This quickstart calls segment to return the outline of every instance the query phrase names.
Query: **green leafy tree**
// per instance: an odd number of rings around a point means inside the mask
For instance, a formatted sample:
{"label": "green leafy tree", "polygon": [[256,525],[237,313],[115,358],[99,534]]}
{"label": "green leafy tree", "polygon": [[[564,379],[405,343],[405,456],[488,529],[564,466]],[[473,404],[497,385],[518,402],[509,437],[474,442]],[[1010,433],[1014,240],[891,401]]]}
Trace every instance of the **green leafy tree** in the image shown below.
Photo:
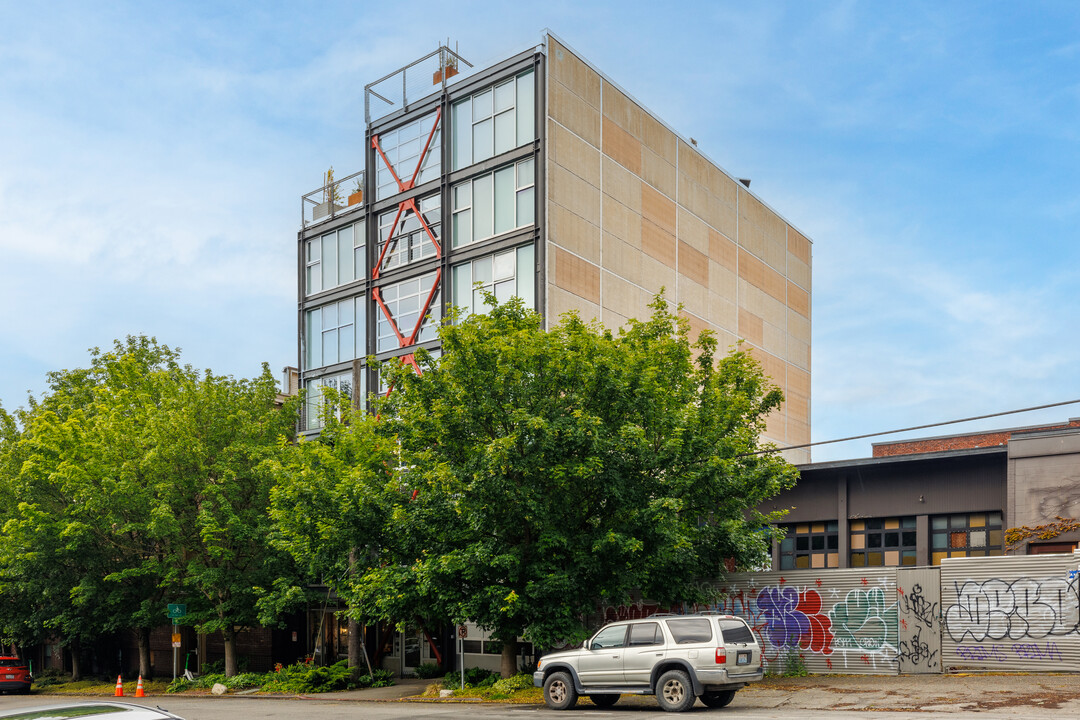
{"label": "green leafy tree", "polygon": [[[406,499],[397,484],[398,443],[380,433],[378,417],[355,408],[349,398],[328,388],[321,407],[322,429],[316,440],[302,440],[287,448],[276,468],[276,486],[272,489],[270,513],[275,523],[275,545],[289,552],[312,580],[325,584],[349,607],[350,627],[349,667],[359,668],[360,655],[358,620],[363,619],[360,608],[362,595],[357,590],[357,580],[385,555],[388,543],[393,543],[392,518]],[[299,596],[304,589],[296,586],[277,588],[279,597]]]}
{"label": "green leafy tree", "polygon": [[287,557],[268,544],[270,471],[266,465],[293,431],[294,407],[276,408],[276,385],[267,367],[256,380],[237,380],[179,365],[178,353],[147,337],[129,337],[106,352],[92,350],[90,368],[50,374],[49,392],[22,413],[23,429],[9,454],[16,502],[8,514],[0,557],[0,580],[30,599],[37,611],[24,622],[56,632],[73,644],[113,631],[132,630],[137,635],[142,675],[150,677],[149,630],[165,621],[165,606],[171,600],[192,602],[191,621],[203,632],[221,631],[225,638],[227,672],[236,673],[235,632],[260,620],[255,607],[262,591],[293,571]]}
{"label": "green leafy tree", "polygon": [[617,335],[568,315],[547,332],[540,317],[515,300],[499,305],[489,296],[490,311],[442,327],[443,356],[436,362],[420,351],[421,376],[399,365],[386,370],[397,387],[385,411],[403,443],[402,482],[418,491],[415,500],[399,512],[395,532],[409,539],[397,559],[365,577],[371,597],[440,605],[455,620],[471,619],[490,630],[503,646],[502,673],[516,673],[517,638],[522,635],[541,646],[584,636],[583,618],[602,604],[625,602],[636,592],[663,603],[707,601],[710,584],[728,568],[745,569],[762,565],[769,550],[768,518],[754,508],[795,482],[795,469],[775,454],[757,454],[767,415],[782,404],[782,393],[768,382],[754,358],[739,349],[717,359],[715,339],[705,333],[692,345],[686,322],[678,319],[658,296],[650,320],[633,322]]}

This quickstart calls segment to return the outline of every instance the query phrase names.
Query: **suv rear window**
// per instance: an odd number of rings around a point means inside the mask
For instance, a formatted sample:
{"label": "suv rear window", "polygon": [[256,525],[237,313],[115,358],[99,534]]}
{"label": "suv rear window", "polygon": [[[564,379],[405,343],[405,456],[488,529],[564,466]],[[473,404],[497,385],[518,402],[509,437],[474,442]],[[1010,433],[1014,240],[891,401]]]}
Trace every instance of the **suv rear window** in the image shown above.
{"label": "suv rear window", "polygon": [[629,645],[632,647],[654,645],[663,643],[664,639],[658,623],[653,622],[649,623],[641,623],[630,626],[630,638]]}
{"label": "suv rear window", "polygon": [[668,619],[667,624],[676,644],[685,644],[711,641],[713,636],[709,620],[704,618]]}
{"label": "suv rear window", "polygon": [[725,643],[755,643],[756,639],[748,626],[740,620],[726,619],[718,620],[720,627],[723,639]]}
{"label": "suv rear window", "polygon": [[0,657],[0,666],[10,668],[22,668],[26,667],[26,663],[18,658],[10,657]]}

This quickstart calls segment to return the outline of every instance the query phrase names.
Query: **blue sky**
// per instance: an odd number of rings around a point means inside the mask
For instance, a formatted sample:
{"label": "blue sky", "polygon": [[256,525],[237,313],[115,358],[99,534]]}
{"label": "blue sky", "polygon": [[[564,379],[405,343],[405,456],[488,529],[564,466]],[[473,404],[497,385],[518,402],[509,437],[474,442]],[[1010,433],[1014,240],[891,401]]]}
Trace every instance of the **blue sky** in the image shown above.
{"label": "blue sky", "polygon": [[[461,1],[449,3],[51,3],[47,14],[31,3],[0,2],[0,401],[9,410],[44,389],[46,371],[86,365],[87,349],[133,333],[153,334],[195,366],[244,377],[296,362],[296,240],[301,195],[315,188],[330,164],[342,175],[360,169],[363,155],[363,85],[427,53],[448,37],[479,67],[536,44],[546,26],[732,174],[752,178],[754,191],[813,239],[813,439],[822,440],[1080,398],[1077,290],[1080,285],[1080,8],[1071,2],[1000,2],[598,2],[494,3]],[[1075,405],[914,435],[1041,423],[1080,415]],[[814,448],[816,461],[869,455],[868,440]]]}

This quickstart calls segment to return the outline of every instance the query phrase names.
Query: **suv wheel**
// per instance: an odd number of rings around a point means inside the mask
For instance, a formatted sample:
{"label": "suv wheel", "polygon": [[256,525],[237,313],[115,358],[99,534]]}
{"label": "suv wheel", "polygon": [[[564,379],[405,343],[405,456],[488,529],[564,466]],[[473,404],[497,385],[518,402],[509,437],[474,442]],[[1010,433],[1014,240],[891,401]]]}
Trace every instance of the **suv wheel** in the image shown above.
{"label": "suv wheel", "polygon": [[543,696],[545,703],[549,708],[556,710],[564,710],[572,708],[576,703],[578,696],[573,684],[572,678],[565,672],[554,672],[545,679]]}
{"label": "suv wheel", "polygon": [[690,679],[687,673],[681,670],[669,670],[660,676],[656,691],[657,702],[663,711],[678,712],[689,710],[694,705],[695,697]]}
{"label": "suv wheel", "polygon": [[736,691],[730,690],[731,691],[708,692],[704,693],[700,699],[708,708],[722,708],[730,704],[734,697]]}

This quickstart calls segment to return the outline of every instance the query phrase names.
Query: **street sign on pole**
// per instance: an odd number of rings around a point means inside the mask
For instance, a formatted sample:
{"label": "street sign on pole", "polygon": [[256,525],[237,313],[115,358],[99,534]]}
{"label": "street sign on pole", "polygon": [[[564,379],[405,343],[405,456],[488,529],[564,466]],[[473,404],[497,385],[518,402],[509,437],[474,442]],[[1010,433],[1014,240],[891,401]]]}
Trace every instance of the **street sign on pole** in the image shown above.
{"label": "street sign on pole", "polygon": [[187,613],[186,608],[186,604],[168,604],[168,617],[171,619],[179,619],[185,617]]}

